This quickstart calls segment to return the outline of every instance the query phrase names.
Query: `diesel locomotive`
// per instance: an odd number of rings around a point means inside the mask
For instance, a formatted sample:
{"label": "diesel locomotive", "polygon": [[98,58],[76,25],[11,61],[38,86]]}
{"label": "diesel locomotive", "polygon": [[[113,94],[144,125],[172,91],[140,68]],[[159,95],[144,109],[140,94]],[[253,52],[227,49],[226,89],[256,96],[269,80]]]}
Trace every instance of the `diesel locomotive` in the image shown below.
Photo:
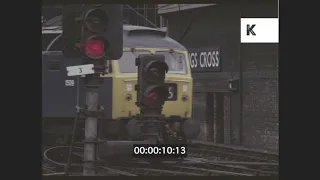
{"label": "diesel locomotive", "polygon": [[[105,75],[101,75],[102,80],[100,87],[99,105],[103,108],[102,115],[98,123],[98,137],[102,140],[106,139],[109,140],[126,141],[134,139],[137,135],[135,120],[139,110],[136,104],[137,96],[135,89],[137,82],[137,72],[138,68],[135,64],[135,59],[142,54],[159,54],[165,56],[165,61],[168,66],[168,71],[165,79],[169,92],[168,98],[163,107],[163,121],[165,121],[164,127],[172,137],[185,142],[189,139],[196,138],[200,131],[199,123],[192,118],[192,91],[193,85],[187,49],[179,43],[167,36],[166,32],[159,29],[139,26],[128,25],[124,25],[123,30],[123,56],[118,60],[105,61],[107,67]],[[61,35],[62,31],[61,27],[47,27],[42,30],[43,47],[42,56],[42,108],[43,144],[49,146],[60,144],[68,144],[73,130],[73,120],[77,117],[76,106],[85,106],[85,95],[84,76],[67,76],[66,67],[80,64],[81,60],[77,58],[67,58],[63,56],[61,50],[62,46]],[[83,141],[84,129],[83,123],[78,123],[76,135],[76,141]]]}

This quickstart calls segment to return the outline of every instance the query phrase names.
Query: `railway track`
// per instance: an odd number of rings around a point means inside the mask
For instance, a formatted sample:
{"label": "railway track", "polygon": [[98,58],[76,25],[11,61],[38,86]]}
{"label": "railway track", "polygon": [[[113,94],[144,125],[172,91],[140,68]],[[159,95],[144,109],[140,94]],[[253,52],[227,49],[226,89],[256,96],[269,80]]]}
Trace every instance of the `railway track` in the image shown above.
{"label": "railway track", "polygon": [[[135,164],[135,166],[130,165],[116,166],[108,165],[110,166],[99,166],[97,169],[97,175],[102,176],[219,176],[223,175],[236,176],[244,176],[267,175],[278,175],[276,174],[272,174],[268,172],[262,172],[257,173],[256,170],[253,174],[252,170],[244,172],[242,167],[240,172],[238,167],[229,167],[227,170],[225,166],[220,165],[220,169],[216,168],[219,166],[218,164],[214,166],[214,170],[212,164],[209,166],[203,166],[203,164],[198,164],[194,163],[189,165],[185,164],[184,165],[178,164],[164,164],[161,166],[155,167],[149,164],[146,164],[143,166]],[[56,173],[54,172],[50,174],[57,175],[62,175],[65,173]],[[81,175],[81,173],[70,173],[70,175]]]}
{"label": "railway track", "polygon": [[217,170],[206,168],[202,168],[191,166],[189,165],[191,164],[187,164],[183,163],[189,161],[182,161],[184,162],[176,161],[170,161],[164,162],[160,164],[154,165],[156,164],[151,164],[146,161],[142,161],[138,162],[127,162],[126,165],[118,166],[111,166],[112,168],[127,172],[131,174],[142,176],[183,176],[212,176],[225,175],[246,176],[251,176],[250,174],[240,173],[230,172],[221,170]]}
{"label": "railway track", "polygon": [[133,174],[136,176],[200,176],[203,174],[192,173],[188,172],[184,172],[164,169],[155,168],[151,168],[133,167],[129,167],[117,166],[112,168],[120,169],[123,173],[124,171],[128,173]]}
{"label": "railway track", "polygon": [[[218,176],[222,175],[243,176],[270,176],[278,175],[278,163],[274,159],[270,160],[264,158],[267,156],[262,156],[258,153],[252,153],[246,152],[243,156],[242,151],[231,150],[224,147],[208,147],[208,145],[204,145],[197,148],[193,143],[188,149],[188,157],[181,160],[164,161],[158,164],[151,163],[145,160],[139,159],[129,159],[123,162],[115,164],[97,164],[97,173],[101,176]],[[65,163],[64,158],[65,160],[66,155],[62,155],[69,151],[59,149],[61,150],[55,150],[61,154],[58,157],[58,162],[50,160],[43,164],[43,174],[59,175],[63,174]],[[71,176],[75,172],[81,172],[82,163],[79,160],[82,153],[77,153],[75,160],[72,165]],[[54,168],[53,163],[59,166],[58,168]],[[55,154],[57,154],[52,152],[46,154]],[[57,158],[56,155],[51,157]],[[227,159],[229,161],[221,161]],[[76,174],[81,175],[81,173]]]}
{"label": "railway track", "polygon": [[[130,164],[130,162],[125,163],[127,166],[115,166],[111,168],[113,168],[141,176],[167,175],[173,175],[180,176],[178,175],[195,176],[218,176],[222,175],[241,176],[277,176],[279,172],[275,171],[269,171],[256,169],[247,167],[248,164],[244,162],[239,164],[226,164],[227,162],[222,163],[210,161],[202,159],[192,158],[184,158],[184,161],[165,161],[158,165],[150,164],[147,161],[137,162],[139,160],[133,160]],[[260,165],[278,166],[276,163],[270,164],[264,163]],[[250,163],[251,166],[254,163]]]}
{"label": "railway track", "polygon": [[43,174],[56,173],[56,172],[55,168],[47,165],[48,164],[43,164],[42,167],[42,172]]}
{"label": "railway track", "polygon": [[266,151],[256,150],[238,147],[218,144],[198,141],[192,141],[192,143],[188,144],[188,156],[201,157],[209,158],[211,160],[228,160],[233,161],[254,162],[272,162],[277,163],[279,158],[278,154]]}
{"label": "railway track", "polygon": [[[191,158],[185,158],[185,160],[189,160],[191,162],[189,166],[202,168],[204,167],[210,169],[218,170],[223,171],[238,173],[246,174],[254,176],[261,176],[278,175],[278,164],[276,163],[258,163],[238,162],[233,162],[223,161],[225,162],[217,161],[211,161],[206,159],[200,158],[193,158],[189,157]],[[267,166],[270,168],[268,169],[264,169],[260,167],[262,166]]]}

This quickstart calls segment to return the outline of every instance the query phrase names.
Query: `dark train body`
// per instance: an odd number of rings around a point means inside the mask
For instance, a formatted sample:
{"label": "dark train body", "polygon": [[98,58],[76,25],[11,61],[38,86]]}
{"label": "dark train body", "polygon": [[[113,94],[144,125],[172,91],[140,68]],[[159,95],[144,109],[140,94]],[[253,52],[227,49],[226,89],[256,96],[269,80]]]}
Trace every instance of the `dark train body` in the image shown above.
{"label": "dark train body", "polygon": [[[195,121],[191,119],[192,115],[192,87],[193,87],[188,55],[186,48],[166,35],[166,33],[161,30],[138,26],[124,25],[124,50],[122,58],[118,60],[105,62],[108,66],[108,73],[102,76],[103,78],[99,91],[100,91],[99,104],[104,107],[103,114],[103,118],[99,120],[99,139],[126,140],[131,139],[127,131],[131,131],[127,125],[131,120],[134,120],[139,110],[135,104],[136,100],[136,91],[133,89],[137,82],[137,68],[135,65],[135,58],[140,54],[163,54],[169,67],[169,71],[166,77],[166,83],[170,86],[169,100],[164,104],[163,113],[167,124],[170,129],[183,132],[185,137],[188,139],[196,137],[199,133],[199,124]],[[59,27],[44,29],[42,33],[43,39],[42,66],[42,116],[43,122],[44,144],[48,146],[55,144],[65,144],[69,143],[72,131],[73,121],[77,115],[75,110],[76,104],[84,108],[85,102],[85,91],[83,77],[67,76],[66,66],[81,65],[81,60],[76,58],[64,58],[59,48],[62,47],[58,36],[62,33]],[[77,130],[77,140],[83,140],[83,124],[79,123]],[[52,42],[53,38],[57,41]]]}

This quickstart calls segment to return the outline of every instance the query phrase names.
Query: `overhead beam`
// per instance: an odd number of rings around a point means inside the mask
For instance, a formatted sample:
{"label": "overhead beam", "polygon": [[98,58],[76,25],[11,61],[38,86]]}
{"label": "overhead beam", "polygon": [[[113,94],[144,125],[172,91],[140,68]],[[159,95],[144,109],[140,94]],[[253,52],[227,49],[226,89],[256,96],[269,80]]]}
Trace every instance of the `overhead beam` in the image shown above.
{"label": "overhead beam", "polygon": [[215,4],[158,4],[158,14],[164,14],[169,13],[176,12],[184,10],[192,9],[197,8],[210,6],[217,5]]}

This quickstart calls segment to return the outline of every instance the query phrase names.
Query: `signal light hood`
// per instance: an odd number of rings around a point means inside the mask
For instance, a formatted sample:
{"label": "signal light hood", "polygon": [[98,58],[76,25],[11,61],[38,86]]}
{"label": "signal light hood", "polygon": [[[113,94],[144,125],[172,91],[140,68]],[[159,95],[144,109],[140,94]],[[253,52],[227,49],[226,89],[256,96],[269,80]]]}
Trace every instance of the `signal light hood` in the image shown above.
{"label": "signal light hood", "polygon": [[85,27],[89,29],[92,32],[98,33],[104,31],[104,30],[108,24],[109,19],[108,18],[107,14],[102,10],[97,8],[89,10],[85,15],[84,20]]}
{"label": "signal light hood", "polygon": [[169,68],[168,67],[167,63],[164,61],[154,61],[156,60],[149,62],[145,67],[145,72],[149,71],[152,67],[153,68],[159,69],[159,68],[165,71],[165,73],[167,73]]}

